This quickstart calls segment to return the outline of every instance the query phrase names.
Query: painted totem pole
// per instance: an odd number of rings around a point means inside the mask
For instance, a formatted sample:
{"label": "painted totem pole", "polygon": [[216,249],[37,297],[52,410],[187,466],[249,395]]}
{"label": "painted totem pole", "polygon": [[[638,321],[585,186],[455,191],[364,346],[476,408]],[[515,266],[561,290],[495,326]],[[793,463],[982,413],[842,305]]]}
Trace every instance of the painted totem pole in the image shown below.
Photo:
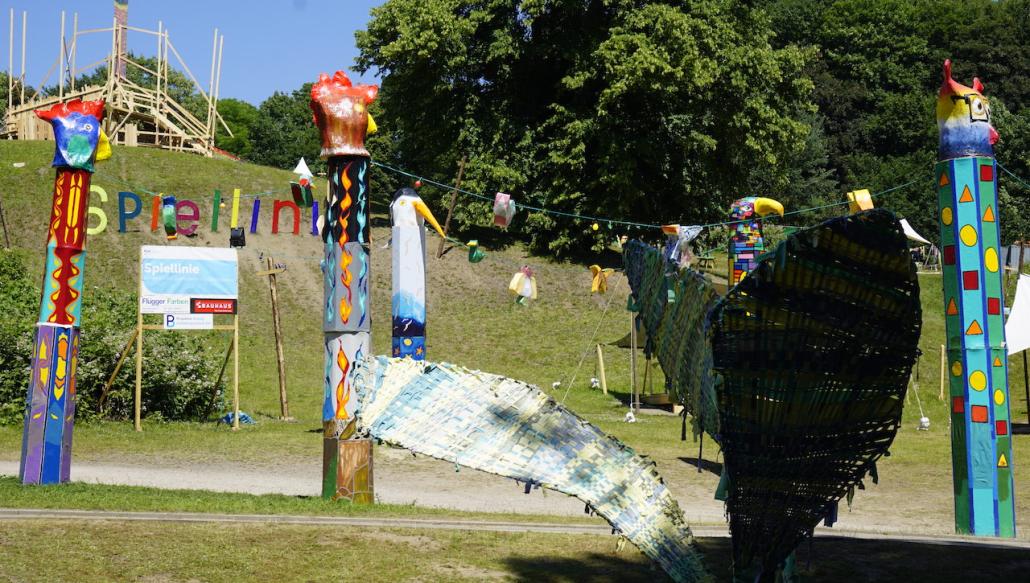
{"label": "painted totem pole", "polygon": [[338,70],[333,77],[323,74],[312,87],[311,106],[322,141],[321,156],[328,161],[328,187],[326,204],[320,227],[325,249],[322,267],[324,278],[324,306],[323,325],[325,354],[323,422],[324,432],[322,496],[331,499],[347,499],[356,503],[373,503],[372,445],[369,439],[355,439],[355,398],[352,385],[355,362],[370,354],[370,300],[369,221],[368,217],[370,156],[363,143],[372,123],[366,107],[377,97],[378,87],[373,85],[353,86],[344,72]]}
{"label": "painted totem pole", "polygon": [[729,253],[728,286],[734,286],[757,266],[757,259],[765,250],[761,218],[775,212],[782,217],[784,210],[782,204],[773,199],[760,197],[747,197],[737,200],[732,204],[730,212],[731,220],[735,222],[732,226],[734,231],[730,238]]}
{"label": "painted totem pole", "polygon": [[425,359],[425,335],[426,309],[425,296],[426,268],[425,221],[430,224],[445,239],[442,229],[429,209],[412,188],[402,188],[395,193],[390,209],[392,224],[392,352],[394,357],[408,357],[420,361]]}
{"label": "painted totem pole", "polygon": [[110,148],[100,130],[104,112],[104,101],[74,101],[55,105],[48,110],[37,110],[35,115],[53,124],[56,150],[52,164],[56,169],[52,210],[47,237],[46,258],[40,314],[34,338],[32,364],[28,392],[19,475],[23,484],[52,484],[69,480],[75,405],[75,379],[84,270],[89,189],[95,160],[110,157]]}
{"label": "painted totem pole", "polygon": [[943,262],[943,278],[952,421],[952,445],[956,532],[990,536],[1015,537],[1011,439],[1009,421],[1007,354],[1004,331],[1002,275],[998,249],[1000,241],[996,165],[992,148],[999,136],[990,123],[990,109],[978,78],[969,88],[952,80],[950,61],[945,61],[943,83],[938,97],[937,114],[940,137],[936,169]]}

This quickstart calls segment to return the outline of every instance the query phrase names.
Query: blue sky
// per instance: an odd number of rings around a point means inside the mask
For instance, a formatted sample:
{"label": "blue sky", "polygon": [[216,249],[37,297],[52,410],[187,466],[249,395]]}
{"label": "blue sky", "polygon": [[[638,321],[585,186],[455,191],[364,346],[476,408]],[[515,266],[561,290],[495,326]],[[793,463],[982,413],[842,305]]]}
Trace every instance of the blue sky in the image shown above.
{"label": "blue sky", "polygon": [[[292,91],[306,81],[314,81],[320,73],[353,67],[357,53],[353,32],[364,28],[371,8],[384,0],[254,0],[247,2],[216,0],[129,0],[129,25],[154,31],[160,19],[169,32],[169,38],[206,91],[210,75],[212,40],[215,27],[225,36],[220,97],[235,97],[257,104],[276,91]],[[0,17],[2,68],[7,70],[10,9],[15,8],[14,72],[20,74],[21,10],[28,12],[26,64],[26,83],[35,87],[40,83],[59,55],[60,11],[65,10],[69,43],[73,12],[78,11],[79,29],[111,27],[113,15],[113,0],[2,0]],[[79,67],[101,59],[110,49],[110,33],[81,36],[77,61]],[[130,31],[128,44],[131,51],[156,56],[156,37]],[[49,85],[57,80],[52,74]]]}

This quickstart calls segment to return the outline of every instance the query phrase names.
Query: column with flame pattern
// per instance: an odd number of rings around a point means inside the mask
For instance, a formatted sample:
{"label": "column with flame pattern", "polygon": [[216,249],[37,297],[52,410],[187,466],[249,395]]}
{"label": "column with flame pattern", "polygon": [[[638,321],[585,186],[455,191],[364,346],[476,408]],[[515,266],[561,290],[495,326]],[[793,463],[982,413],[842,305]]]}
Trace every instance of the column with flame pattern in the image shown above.
{"label": "column with flame pattern", "polygon": [[331,77],[323,73],[312,88],[311,107],[322,138],[321,156],[327,159],[329,182],[325,207],[320,226],[325,249],[322,265],[324,280],[324,302],[323,324],[325,352],[323,418],[323,498],[346,499],[356,503],[373,503],[372,456],[370,439],[355,439],[355,398],[352,389],[355,362],[370,354],[370,279],[368,206],[369,202],[369,154],[364,146],[365,135],[375,129],[366,107],[376,98],[378,88],[373,85],[353,86],[344,72],[338,71]]}
{"label": "column with flame pattern", "polygon": [[19,476],[24,484],[54,484],[68,481],[70,474],[71,449],[75,407],[75,376],[78,351],[89,190],[94,160],[109,157],[110,149],[100,130],[104,109],[104,101],[83,102],[75,100],[35,112],[38,117],[51,122],[54,127],[56,150],[52,166],[57,167],[53,195],[52,211],[48,229],[41,309],[34,339],[31,372],[28,390]]}

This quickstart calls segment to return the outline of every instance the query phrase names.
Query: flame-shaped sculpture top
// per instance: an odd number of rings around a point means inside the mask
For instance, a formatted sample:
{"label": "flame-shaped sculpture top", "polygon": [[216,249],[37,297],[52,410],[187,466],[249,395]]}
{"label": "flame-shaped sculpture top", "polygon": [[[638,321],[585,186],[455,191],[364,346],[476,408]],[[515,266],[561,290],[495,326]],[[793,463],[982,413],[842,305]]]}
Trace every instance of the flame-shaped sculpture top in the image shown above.
{"label": "flame-shaped sculpture top", "polygon": [[35,110],[38,117],[51,123],[54,131],[56,147],[52,167],[66,167],[94,172],[94,160],[110,157],[110,150],[100,128],[104,115],[104,100],[84,101],[76,99],[65,103],[59,103],[46,110]]}
{"label": "flame-shaped sculpture top", "polygon": [[944,79],[939,94],[937,105],[937,119],[940,133],[938,159],[943,160],[972,156],[994,157],[993,145],[998,139],[998,134],[991,124],[989,101],[983,94],[984,87],[978,78],[974,78],[972,87],[964,86],[951,78],[951,61],[947,59],[944,63]]}
{"label": "flame-shaped sculpture top", "polygon": [[321,133],[322,143],[321,157],[325,158],[342,155],[352,155],[369,156],[364,143],[370,124],[367,106],[374,101],[378,93],[378,85],[362,85],[354,86],[343,71],[337,71],[331,78],[323,73],[312,87],[310,105],[314,115],[314,121]]}

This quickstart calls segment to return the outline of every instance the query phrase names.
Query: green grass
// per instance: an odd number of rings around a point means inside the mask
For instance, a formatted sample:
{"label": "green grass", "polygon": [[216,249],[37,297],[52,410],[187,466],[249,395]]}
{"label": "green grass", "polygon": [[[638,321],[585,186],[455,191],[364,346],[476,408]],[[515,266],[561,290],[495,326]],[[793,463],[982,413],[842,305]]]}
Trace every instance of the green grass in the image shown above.
{"label": "green grass", "polygon": [[[461,248],[428,262],[428,353],[430,360],[443,360],[536,383],[581,415],[655,460],[664,478],[679,495],[687,494],[684,508],[689,514],[692,500],[710,501],[718,478],[707,472],[699,474],[682,459],[697,456],[697,443],[680,441],[680,419],[672,416],[642,416],[636,425],[621,422],[626,409],[614,398],[629,393],[629,351],[606,345],[605,350],[610,397],[588,388],[594,372],[593,342],[613,343],[628,332],[625,279],[617,274],[610,280],[608,297],[590,296],[587,267],[528,256],[519,245],[489,249],[483,262],[469,265]],[[320,458],[319,418],[321,407],[320,245],[311,235],[270,234],[270,205],[266,198],[258,235],[247,235],[248,247],[241,251],[241,408],[257,418],[258,424],[235,433],[218,424],[144,422],[145,432],[137,435],[126,420],[76,424],[75,462],[129,460],[138,464],[159,458],[166,463],[304,464]],[[944,334],[940,275],[921,275],[924,316],[918,391],[910,391],[901,427],[890,456],[879,463],[880,484],[856,495],[854,513],[875,516],[887,513],[912,529],[950,530],[952,522],[950,440],[947,403],[939,399],[939,350]],[[210,193],[217,187],[225,194],[238,186],[248,193],[274,189],[284,192],[290,173],[249,165],[143,149],[120,148],[93,181],[108,190],[108,232],[89,238],[85,301],[90,302],[89,287],[98,285],[137,286],[139,244],[164,244],[164,235],[148,231],[116,234],[115,177],[198,201],[204,221],[210,222]],[[53,173],[49,166],[52,143],[0,142],[0,190],[15,245],[38,253],[43,249]],[[275,421],[279,408],[267,281],[252,274],[262,268],[258,251],[271,252],[289,267],[278,283],[283,312],[290,412],[298,421],[291,424]],[[389,344],[390,251],[381,248],[389,235],[385,216],[373,216],[373,344],[377,353],[385,353]],[[1016,435],[1014,460],[1018,530],[1030,534],[1030,460],[1030,438]],[[527,307],[513,305],[506,288],[509,278],[524,263],[537,272],[540,298]],[[1027,420],[1020,359],[1012,359],[1011,409],[1014,421]],[[20,452],[21,427],[0,427],[0,459],[17,460]],[[212,235],[208,223],[193,240],[181,238],[176,245],[226,245],[228,217],[223,214],[221,232]],[[389,195],[373,186],[374,210],[382,212]],[[917,431],[920,404],[932,427],[928,432]],[[705,459],[718,459],[710,440],[705,443]],[[10,170],[14,161],[28,162],[24,169]],[[551,382],[564,379],[565,385],[552,392]],[[726,265],[721,255],[716,261],[717,274]],[[664,386],[660,371],[653,386]],[[613,303],[602,321],[607,300]],[[430,235],[430,248],[435,250],[436,238]],[[240,213],[248,217],[249,201]],[[209,358],[223,357],[220,349]]]}
{"label": "green grass", "polygon": [[[338,579],[380,581],[529,581],[551,583],[574,581],[624,582],[669,580],[630,544],[618,551],[615,536],[506,533],[259,524],[190,524],[147,522],[99,522],[68,520],[6,520],[0,538],[4,559],[0,564],[0,579],[60,581],[210,581],[267,580],[330,581]],[[1030,566],[1026,550],[878,541],[820,538],[798,550],[798,572],[805,581],[907,582],[912,581],[1021,580]],[[725,539],[699,539],[707,567],[719,582],[731,580],[729,540]],[[41,548],[56,559],[40,560]]]}
{"label": "green grass", "polygon": [[24,486],[14,477],[0,477],[0,506],[8,508],[159,512],[192,512],[196,513],[366,517],[483,520],[595,525],[606,525],[602,518],[548,516],[544,515],[468,512],[404,505],[379,504],[371,505],[354,505],[344,502],[330,502],[319,497],[228,493],[199,490],[184,490],[78,483],[74,482],[55,486]]}

